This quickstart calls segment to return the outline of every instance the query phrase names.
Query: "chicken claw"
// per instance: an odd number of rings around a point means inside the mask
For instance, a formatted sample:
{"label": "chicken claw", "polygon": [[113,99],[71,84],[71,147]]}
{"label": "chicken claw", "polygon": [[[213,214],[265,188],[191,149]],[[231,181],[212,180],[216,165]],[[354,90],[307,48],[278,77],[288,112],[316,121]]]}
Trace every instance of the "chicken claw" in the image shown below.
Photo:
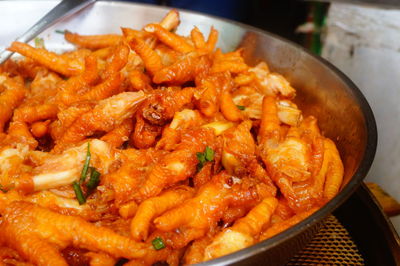
{"label": "chicken claw", "polygon": [[166,192],[157,197],[153,197],[142,202],[139,207],[135,216],[132,220],[131,225],[131,234],[134,239],[139,240],[145,240],[147,239],[150,223],[154,217],[158,216],[169,209],[179,205],[185,200],[193,195],[193,189],[189,187],[179,187],[177,188]]}
{"label": "chicken claw", "polygon": [[211,146],[211,143],[214,143],[215,136],[212,129],[204,128],[190,131],[182,136],[182,141],[179,143],[174,151],[166,155],[161,162],[154,166],[149,175],[146,181],[139,191],[139,195],[137,197],[139,200],[151,197],[157,195],[169,184],[175,184],[176,182],[184,180],[191,176],[195,173],[198,160],[196,156],[196,152],[203,152],[207,145]]}
{"label": "chicken claw", "polygon": [[130,259],[139,258],[145,256],[145,244],[139,243],[117,234],[110,229],[96,226],[86,221],[79,217],[70,216],[58,214],[49,210],[28,202],[15,201],[8,205],[2,214],[3,220],[0,226],[0,236],[4,239],[6,244],[19,251],[27,259],[34,263],[41,265],[48,265],[50,261],[52,265],[67,265],[58,250],[71,246],[87,249],[91,251],[101,251],[107,253],[112,254],[116,257],[122,257]]}
{"label": "chicken claw", "polygon": [[236,221],[233,226],[224,230],[216,236],[211,244],[205,249],[204,260],[208,260],[228,254],[247,247],[255,243],[255,238],[261,231],[263,226],[268,223],[278,203],[277,199],[273,197],[269,197],[264,199],[261,203],[257,205],[244,217]]}
{"label": "chicken claw", "polygon": [[139,103],[146,99],[146,97],[143,92],[124,92],[101,101],[95,106],[93,110],[86,113],[77,119],[73,125],[69,127],[57,143],[54,149],[57,152],[62,151],[69,144],[73,144],[78,142],[91,135],[97,130],[110,131],[116,126],[120,125],[125,119],[133,115]]}

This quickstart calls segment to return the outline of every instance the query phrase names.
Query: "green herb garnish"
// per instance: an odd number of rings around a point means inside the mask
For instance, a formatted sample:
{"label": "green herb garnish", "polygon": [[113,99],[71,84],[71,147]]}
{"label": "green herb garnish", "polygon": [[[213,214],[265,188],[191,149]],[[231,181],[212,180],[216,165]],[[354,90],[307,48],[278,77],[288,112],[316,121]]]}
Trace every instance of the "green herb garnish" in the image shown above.
{"label": "green herb garnish", "polygon": [[38,48],[42,48],[46,47],[44,45],[44,40],[41,38],[37,37],[34,39],[35,47]]}
{"label": "green herb garnish", "polygon": [[85,181],[87,174],[90,162],[91,157],[90,148],[90,142],[88,142],[87,149],[86,157],[84,165],[82,170],[81,175],[79,182],[79,184],[81,184]]}
{"label": "green herb garnish", "polygon": [[246,107],[241,105],[236,105],[236,107],[240,110],[245,110]]}
{"label": "green herb garnish", "polygon": [[209,147],[207,145],[204,153],[205,155],[205,159],[210,162],[213,160],[214,160],[214,151]]}
{"label": "green herb garnish", "polygon": [[166,247],[161,237],[156,237],[156,238],[152,240],[152,244],[155,250],[159,250],[164,248]]}
{"label": "green herb garnish", "polygon": [[91,190],[95,188],[99,185],[100,181],[100,174],[94,167],[90,167],[91,172],[89,180],[86,185],[87,188]]}
{"label": "green herb garnish", "polygon": [[196,156],[199,162],[199,164],[203,164],[202,165],[206,162],[205,155],[203,152],[198,152],[197,151]]}
{"label": "green herb garnish", "polygon": [[79,183],[75,181],[72,183],[75,194],[78,201],[80,205],[84,204],[86,201],[86,199],[83,193]]}
{"label": "green herb garnish", "polygon": [[[85,161],[82,169],[81,174],[79,181],[80,182],[74,181],[73,184],[73,188],[75,192],[76,197],[80,205],[84,204],[86,201],[86,199],[100,183],[100,172],[98,172],[95,168],[90,166],[91,155],[90,148],[90,142],[88,142],[87,145],[87,151]],[[87,178],[88,174],[89,171],[89,179],[86,184],[87,189],[86,193],[86,197],[84,194],[82,190],[81,185],[83,186]]]}
{"label": "green herb garnish", "polygon": [[61,34],[65,34],[65,30],[55,30],[55,33]]}
{"label": "green herb garnish", "polygon": [[197,165],[197,169],[200,171],[206,162],[210,162],[214,160],[214,151],[209,147],[207,145],[204,152],[198,152],[197,151],[196,156],[199,162]]}

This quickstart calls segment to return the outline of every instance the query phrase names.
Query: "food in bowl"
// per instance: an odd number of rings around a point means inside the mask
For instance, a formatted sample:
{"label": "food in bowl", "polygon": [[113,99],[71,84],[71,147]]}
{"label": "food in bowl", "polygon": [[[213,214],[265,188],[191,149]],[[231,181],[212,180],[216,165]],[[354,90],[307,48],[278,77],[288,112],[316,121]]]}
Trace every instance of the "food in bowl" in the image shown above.
{"label": "food in bowl", "polygon": [[0,257],[6,265],[26,262],[41,265],[113,265],[117,263],[129,265],[148,265],[163,261],[171,265],[191,264],[209,260],[234,252],[278,234],[309,216],[337,194],[343,180],[343,165],[334,142],[322,135],[313,116],[304,117],[294,101],[296,91],[283,76],[270,70],[264,61],[252,67],[245,63],[241,49],[226,53],[216,48],[219,32],[211,27],[207,40],[196,26],[188,38],[174,33],[179,24],[179,13],[173,9],[161,22],[147,25],[141,30],[122,28],[122,35],[81,35],[65,31],[65,39],[77,46],[76,50],[58,54],[46,50],[42,41],[38,39],[35,47],[15,41],[9,49],[26,57],[19,60],[9,60],[1,67],[0,134]]}

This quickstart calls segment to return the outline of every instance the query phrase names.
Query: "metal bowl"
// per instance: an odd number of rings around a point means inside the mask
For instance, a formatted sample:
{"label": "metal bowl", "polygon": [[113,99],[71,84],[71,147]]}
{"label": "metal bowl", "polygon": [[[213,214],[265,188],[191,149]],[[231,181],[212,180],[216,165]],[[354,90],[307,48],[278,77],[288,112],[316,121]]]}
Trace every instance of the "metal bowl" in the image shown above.
{"label": "metal bowl", "polygon": [[[219,47],[226,51],[241,47],[245,48],[245,58],[249,64],[254,64],[261,60],[265,60],[273,71],[277,71],[286,77],[297,90],[296,102],[305,115],[311,114],[317,117],[324,135],[334,140],[338,148],[345,167],[344,183],[339,194],[313,215],[300,223],[270,239],[229,255],[202,264],[205,265],[222,265],[231,264],[252,265],[257,264],[282,265],[310,240],[324,218],[344,202],[358,187],[367,173],[375,155],[377,136],[376,126],[373,114],[368,103],[358,88],[346,76],[324,59],[313,55],[301,47],[277,36],[246,25],[214,17],[181,10],[181,24],[177,33],[188,34],[194,25],[198,26],[202,32],[208,33],[210,27],[214,26],[220,32]],[[121,2],[98,2],[74,16],[58,23],[42,34],[47,48],[51,50],[68,50],[74,47],[65,42],[62,35],[56,34],[55,30],[65,29],[84,34],[119,33],[121,26],[139,28],[151,22],[158,21],[166,14],[167,8]],[[1,35],[0,46],[7,46],[14,37],[23,32],[31,24],[55,5],[57,1],[0,1]]]}

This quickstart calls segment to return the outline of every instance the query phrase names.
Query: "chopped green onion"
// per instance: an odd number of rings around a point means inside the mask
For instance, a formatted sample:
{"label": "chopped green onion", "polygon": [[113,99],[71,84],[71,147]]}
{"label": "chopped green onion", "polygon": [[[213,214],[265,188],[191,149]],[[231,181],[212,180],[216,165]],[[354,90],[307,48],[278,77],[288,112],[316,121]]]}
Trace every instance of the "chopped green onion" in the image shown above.
{"label": "chopped green onion", "polygon": [[75,194],[78,201],[80,205],[84,204],[86,201],[79,183],[75,181],[72,183]]}
{"label": "chopped green onion", "polygon": [[204,152],[198,152],[197,151],[196,156],[199,162],[197,165],[197,170],[200,171],[203,167],[204,165],[207,161],[210,162],[214,160],[214,151],[209,147],[207,145]]}
{"label": "chopped green onion", "polygon": [[240,110],[245,110],[245,106],[240,105],[236,105],[236,107]]}
{"label": "chopped green onion", "polygon": [[61,34],[65,34],[65,30],[55,30],[56,33]]}
{"label": "chopped green onion", "polygon": [[197,170],[200,171],[203,167],[206,161],[205,154],[202,152],[198,152],[197,151],[196,156],[199,162],[197,165]]}
{"label": "chopped green onion", "polygon": [[205,155],[205,159],[210,162],[214,159],[214,151],[209,147],[207,145],[204,153]]}
{"label": "chopped green onion", "polygon": [[206,161],[205,154],[202,152],[197,152],[196,155],[197,158],[200,163],[205,163]]}
{"label": "chopped green onion", "polygon": [[99,184],[100,182],[100,174],[94,167],[90,167],[91,171],[91,172],[90,178],[86,186],[88,189],[92,189],[96,188]]}
{"label": "chopped green onion", "polygon": [[156,237],[156,238],[152,240],[152,244],[155,250],[159,250],[164,248],[166,247],[161,237]]}
{"label": "chopped green onion", "polygon": [[87,148],[87,152],[86,157],[83,168],[81,174],[80,180],[79,183],[81,184],[85,181],[87,174],[91,157],[90,148],[90,142],[88,142]]}
{"label": "chopped green onion", "polygon": [[37,37],[34,39],[35,47],[38,48],[44,48],[44,40],[41,38]]}

